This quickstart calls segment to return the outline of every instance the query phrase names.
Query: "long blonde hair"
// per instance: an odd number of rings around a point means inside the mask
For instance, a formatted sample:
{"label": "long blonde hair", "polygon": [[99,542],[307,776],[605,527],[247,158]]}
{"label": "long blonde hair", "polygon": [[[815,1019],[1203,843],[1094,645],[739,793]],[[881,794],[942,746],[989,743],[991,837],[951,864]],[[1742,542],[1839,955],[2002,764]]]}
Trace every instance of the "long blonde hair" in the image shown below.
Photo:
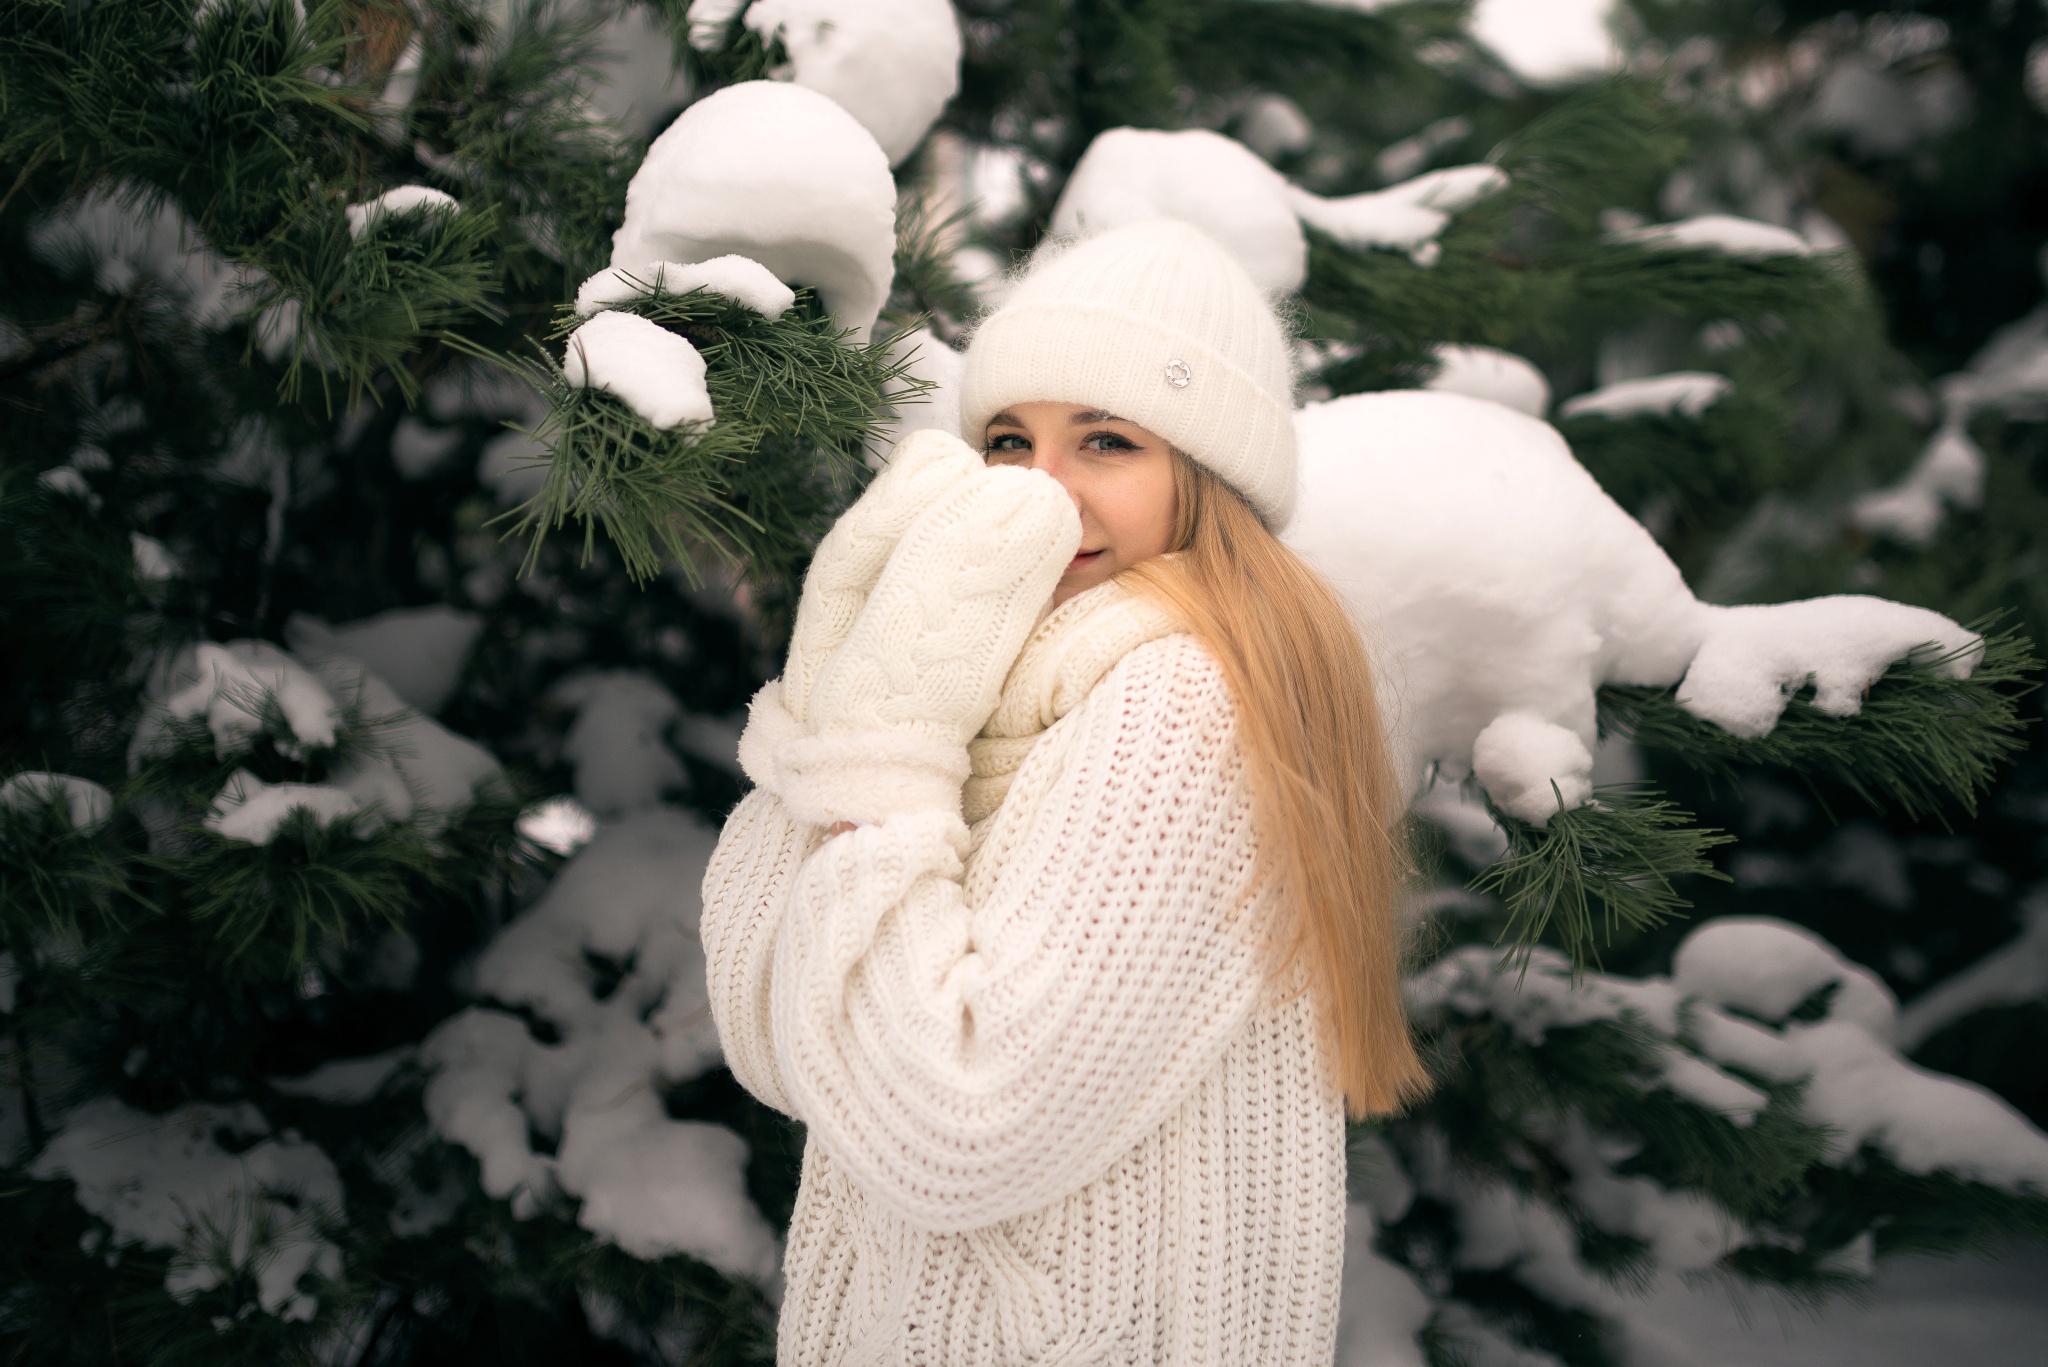
{"label": "long blonde hair", "polygon": [[1430,1081],[1414,1046],[1400,998],[1400,947],[1394,902],[1406,865],[1399,831],[1404,807],[1374,691],[1371,666],[1353,619],[1329,585],[1271,533],[1236,492],[1176,450],[1174,552],[1125,570],[1124,579],[1185,625],[1217,658],[1236,704],[1238,733],[1250,774],[1263,877],[1278,883],[1296,916],[1278,967],[1303,964],[1321,1008],[1323,1032],[1349,1112],[1355,1119],[1397,1111],[1426,1093]]}

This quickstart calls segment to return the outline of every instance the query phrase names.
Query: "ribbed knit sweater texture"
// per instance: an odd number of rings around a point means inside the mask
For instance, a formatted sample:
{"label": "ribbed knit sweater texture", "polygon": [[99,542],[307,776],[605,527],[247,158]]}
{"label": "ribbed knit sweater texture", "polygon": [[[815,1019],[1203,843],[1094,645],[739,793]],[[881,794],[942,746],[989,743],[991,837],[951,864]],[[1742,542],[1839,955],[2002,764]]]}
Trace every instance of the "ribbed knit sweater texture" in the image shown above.
{"label": "ribbed knit sweater texture", "polygon": [[1005,681],[996,731],[977,740],[969,807],[994,807],[970,828],[957,809],[905,810],[833,838],[791,816],[766,753],[776,736],[802,732],[766,689],[749,731],[757,787],[731,815],[706,879],[702,929],[713,1008],[732,1072],[760,1100],[803,1121],[809,1136],[786,1257],[778,1352],[782,1364],[1007,1367],[1016,1364],[1328,1365],[1333,1351],[1345,1230],[1344,1112],[1327,1070],[1312,995],[1273,970],[1275,898],[1255,880],[1256,845],[1232,702],[1217,663],[1193,637],[1139,626],[1125,592],[1113,583],[1076,598],[1038,628]]}

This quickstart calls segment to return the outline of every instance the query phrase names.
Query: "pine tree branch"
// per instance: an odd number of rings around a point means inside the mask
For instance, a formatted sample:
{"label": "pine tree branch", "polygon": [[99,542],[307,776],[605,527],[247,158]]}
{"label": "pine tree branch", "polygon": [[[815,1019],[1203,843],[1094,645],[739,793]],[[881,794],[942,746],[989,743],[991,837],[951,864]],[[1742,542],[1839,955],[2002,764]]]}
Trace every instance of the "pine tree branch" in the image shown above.
{"label": "pine tree branch", "polygon": [[2018,702],[2039,687],[2040,661],[2032,655],[2031,641],[1995,616],[1970,624],[1985,639],[1984,656],[1967,681],[1942,677],[1953,655],[1926,654],[1894,664],[1872,687],[1858,714],[1840,718],[1814,707],[1808,691],[1790,701],[1773,732],[1756,740],[1737,737],[1686,712],[1676,701],[1676,690],[1608,686],[1599,695],[1601,730],[1671,754],[1716,782],[1733,784],[1745,767],[1784,767],[1813,783],[1840,783],[1878,811],[1894,805],[1912,820],[1936,813],[1949,801],[1972,813],[2002,763],[2025,748]]}
{"label": "pine tree branch", "polygon": [[1487,798],[1487,809],[1509,840],[1508,853],[1473,878],[1473,890],[1502,899],[1510,915],[1500,938],[1509,942],[1507,957],[1527,965],[1531,950],[1549,933],[1570,956],[1575,972],[1599,961],[1595,919],[1609,944],[1620,930],[1641,931],[1661,924],[1691,904],[1675,889],[1673,880],[1691,874],[1726,880],[1704,856],[1713,847],[1732,843],[1734,836],[1696,825],[1694,817],[1641,785],[1612,785],[1599,788],[1585,805],[1558,814],[1540,829],[1502,811]]}

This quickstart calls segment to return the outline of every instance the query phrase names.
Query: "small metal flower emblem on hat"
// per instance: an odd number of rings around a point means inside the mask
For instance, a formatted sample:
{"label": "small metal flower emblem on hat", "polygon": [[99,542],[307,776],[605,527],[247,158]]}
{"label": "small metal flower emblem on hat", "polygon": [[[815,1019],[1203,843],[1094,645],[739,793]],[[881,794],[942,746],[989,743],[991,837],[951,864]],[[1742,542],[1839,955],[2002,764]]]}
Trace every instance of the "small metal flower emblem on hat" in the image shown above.
{"label": "small metal flower emblem on hat", "polygon": [[1164,377],[1167,383],[1176,388],[1185,388],[1192,382],[1192,368],[1183,360],[1175,359],[1167,364],[1164,371]]}

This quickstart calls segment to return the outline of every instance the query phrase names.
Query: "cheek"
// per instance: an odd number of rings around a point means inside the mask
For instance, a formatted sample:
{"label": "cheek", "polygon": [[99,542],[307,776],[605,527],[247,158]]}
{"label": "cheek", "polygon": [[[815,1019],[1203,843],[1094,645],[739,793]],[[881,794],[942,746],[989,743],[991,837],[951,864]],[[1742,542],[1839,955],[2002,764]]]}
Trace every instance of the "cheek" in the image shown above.
{"label": "cheek", "polygon": [[1162,460],[1155,469],[1151,464],[1119,473],[1117,479],[1104,481],[1094,500],[1096,516],[1122,561],[1130,563],[1164,553],[1170,546],[1174,517],[1174,495],[1170,464]]}

